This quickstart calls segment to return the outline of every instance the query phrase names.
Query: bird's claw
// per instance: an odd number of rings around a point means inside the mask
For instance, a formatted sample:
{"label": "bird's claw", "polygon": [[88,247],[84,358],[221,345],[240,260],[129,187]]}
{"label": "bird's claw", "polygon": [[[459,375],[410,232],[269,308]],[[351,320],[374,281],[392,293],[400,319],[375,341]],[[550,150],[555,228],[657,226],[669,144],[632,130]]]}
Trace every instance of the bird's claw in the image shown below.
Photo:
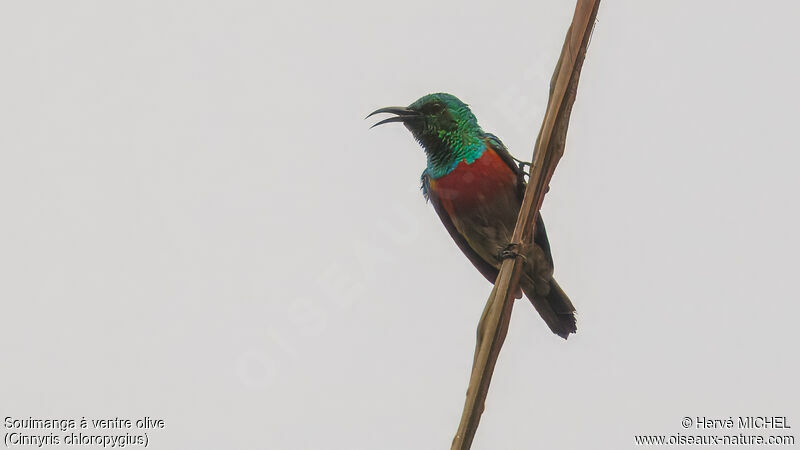
{"label": "bird's claw", "polygon": [[525,166],[532,167],[532,164],[529,162],[523,161],[517,158],[512,155],[511,158],[517,163],[519,168],[522,173],[523,174],[529,176],[529,171],[525,171]]}
{"label": "bird's claw", "polygon": [[526,260],[525,256],[519,253],[518,249],[520,245],[514,243],[510,243],[504,248],[499,252],[498,257],[501,261],[507,259],[514,259],[519,256]]}
{"label": "bird's claw", "polygon": [[531,163],[526,162],[517,160],[518,164],[520,170],[524,175],[529,177],[530,175],[529,171],[525,171],[525,166],[532,167]]}

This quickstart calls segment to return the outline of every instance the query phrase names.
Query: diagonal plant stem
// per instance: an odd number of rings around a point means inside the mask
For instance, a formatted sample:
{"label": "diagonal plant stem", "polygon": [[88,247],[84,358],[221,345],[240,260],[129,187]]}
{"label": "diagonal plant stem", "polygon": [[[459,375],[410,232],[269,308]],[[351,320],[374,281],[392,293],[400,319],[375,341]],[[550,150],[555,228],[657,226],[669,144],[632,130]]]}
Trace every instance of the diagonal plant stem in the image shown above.
{"label": "diagonal plant stem", "polygon": [[[570,115],[576,95],[578,82],[588,43],[598,10],[600,0],[579,0],[551,81],[550,96],[542,125],[536,141],[529,180],[511,242],[519,247],[531,243],[537,216],[554,170],[563,153]],[[470,449],[480,418],[497,358],[507,333],[513,302],[512,294],[516,291],[523,263],[522,256],[504,260],[478,326],[476,350],[462,418],[450,450],[466,450]]]}

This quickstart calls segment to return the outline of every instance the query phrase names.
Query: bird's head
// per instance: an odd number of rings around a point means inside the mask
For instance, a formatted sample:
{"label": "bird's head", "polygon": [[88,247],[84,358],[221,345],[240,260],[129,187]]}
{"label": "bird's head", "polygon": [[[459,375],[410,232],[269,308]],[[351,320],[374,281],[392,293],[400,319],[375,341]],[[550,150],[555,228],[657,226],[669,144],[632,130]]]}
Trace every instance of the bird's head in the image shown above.
{"label": "bird's head", "polygon": [[463,158],[472,159],[479,156],[484,148],[483,140],[484,134],[477,122],[476,118],[467,105],[453,95],[445,93],[437,93],[424,96],[407,107],[385,107],[372,112],[368,117],[380,113],[391,113],[396,115],[376,123],[373,127],[381,124],[397,122],[402,122],[422,146],[428,157],[428,170],[432,172],[441,172],[453,167]]}

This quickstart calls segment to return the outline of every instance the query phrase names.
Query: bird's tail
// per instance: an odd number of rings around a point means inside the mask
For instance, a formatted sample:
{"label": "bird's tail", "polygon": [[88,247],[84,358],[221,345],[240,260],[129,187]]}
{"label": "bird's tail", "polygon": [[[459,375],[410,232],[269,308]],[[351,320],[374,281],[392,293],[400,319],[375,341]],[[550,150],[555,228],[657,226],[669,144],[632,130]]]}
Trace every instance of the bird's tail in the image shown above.
{"label": "bird's tail", "polygon": [[575,314],[576,310],[568,297],[555,280],[550,277],[549,290],[545,295],[538,294],[531,279],[523,275],[520,280],[520,284],[523,291],[538,312],[553,332],[561,337],[565,339],[577,330]]}

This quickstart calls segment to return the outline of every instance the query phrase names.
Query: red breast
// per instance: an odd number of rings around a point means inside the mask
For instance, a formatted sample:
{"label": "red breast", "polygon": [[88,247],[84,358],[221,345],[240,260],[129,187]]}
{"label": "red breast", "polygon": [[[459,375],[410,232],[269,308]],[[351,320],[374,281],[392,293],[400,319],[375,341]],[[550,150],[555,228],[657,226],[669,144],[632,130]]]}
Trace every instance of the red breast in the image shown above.
{"label": "red breast", "polygon": [[487,148],[480,158],[469,164],[462,160],[453,171],[437,179],[431,179],[429,183],[430,189],[440,200],[442,205],[451,216],[457,214],[467,212],[479,204],[492,201],[494,197],[501,194],[506,195],[515,189],[517,181],[516,175],[501,157],[492,148]]}

